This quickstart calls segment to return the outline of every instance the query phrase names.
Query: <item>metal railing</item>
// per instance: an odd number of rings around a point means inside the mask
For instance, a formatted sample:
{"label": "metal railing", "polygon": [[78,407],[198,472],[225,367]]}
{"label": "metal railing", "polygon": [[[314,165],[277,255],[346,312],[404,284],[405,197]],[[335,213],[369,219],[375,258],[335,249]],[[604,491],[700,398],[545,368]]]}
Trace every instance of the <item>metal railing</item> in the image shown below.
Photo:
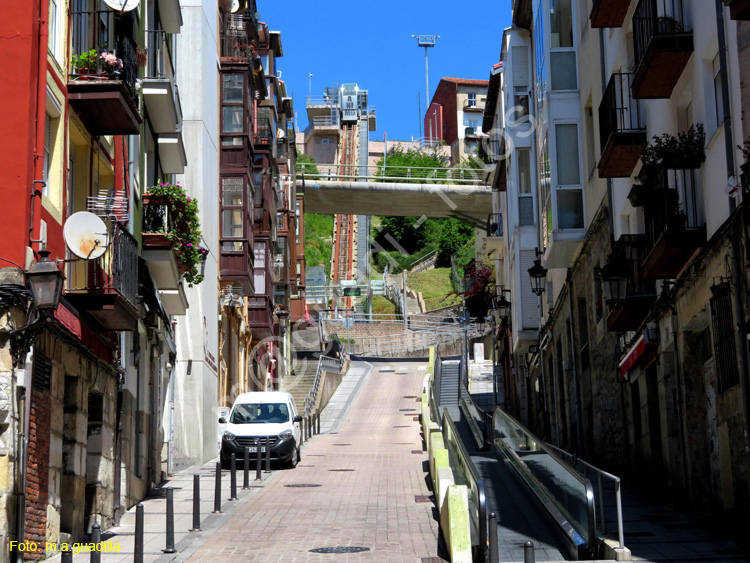
{"label": "metal railing", "polygon": [[597,527],[601,529],[602,534],[607,535],[607,529],[605,513],[606,502],[606,498],[604,494],[603,479],[611,480],[614,486],[615,506],[617,522],[617,528],[619,548],[624,550],[624,530],[621,491],[621,479],[618,477],[598,468],[587,462],[578,458],[577,456],[548,443],[544,444],[555,451],[573,467],[587,477],[590,470],[596,475],[598,487],[595,491],[595,503],[599,509],[600,523],[597,523]]}
{"label": "metal railing", "polygon": [[[335,120],[329,116],[317,116],[313,118],[313,127],[338,127],[339,123],[337,119]],[[304,162],[300,164],[305,164]]]}
{"label": "metal railing", "polygon": [[438,256],[438,250],[436,249],[411,264],[409,272],[414,273],[420,272],[426,270],[435,264],[437,260]]}
{"label": "metal railing", "polygon": [[306,96],[306,107],[319,105],[320,106],[330,106],[338,104],[338,95],[332,96]]}
{"label": "metal railing", "polygon": [[[484,483],[478,474],[470,455],[462,442],[456,427],[447,409],[443,409],[442,422],[442,431],[446,448],[448,452],[450,465],[456,485],[463,485],[467,486],[472,549],[476,554],[475,560],[484,560],[487,547],[487,509]],[[438,357],[435,362],[440,362]]]}
{"label": "metal railing", "polygon": [[275,140],[275,131],[272,125],[271,119],[266,117],[259,117],[257,123],[257,130],[255,134],[255,142],[259,144],[273,144]]}
{"label": "metal railing", "polygon": [[640,0],[636,7],[633,17],[635,67],[638,67],[644,58],[650,43],[654,37],[668,37],[680,34],[692,33],[692,29],[688,20],[686,11],[682,0]]}
{"label": "metal railing", "polygon": [[70,12],[70,20],[72,55],[77,58],[77,63],[70,62],[69,78],[76,80],[122,80],[134,92],[138,73],[138,61],[141,51],[132,37],[116,33],[115,12],[110,10]]}
{"label": "metal railing", "polygon": [[486,226],[486,232],[488,237],[503,237],[503,219],[501,213],[492,213],[488,215]]}
{"label": "metal railing", "polygon": [[644,214],[646,225],[646,242],[648,248],[652,248],[662,234],[668,231],[692,231],[702,228],[704,224],[699,208],[697,196],[696,174],[694,169],[673,169],[662,167],[657,171],[652,191],[648,195],[648,200],[644,207]]}
{"label": "metal railing", "polygon": [[645,116],[641,109],[641,102],[632,98],[632,73],[613,73],[610,79],[599,107],[600,140],[602,149],[606,146],[612,134],[623,132],[645,132],[646,128]]}
{"label": "metal railing", "polygon": [[[332,165],[308,163],[297,163],[297,171],[307,178],[325,180],[359,180],[439,184],[484,184],[484,168],[468,168],[464,167],[452,168],[439,167],[385,166],[351,164],[347,165],[341,164]],[[320,123],[327,122],[327,117],[314,118],[317,126],[317,120],[321,120]]]}
{"label": "metal railing", "polygon": [[70,262],[68,269],[68,287],[70,292],[77,293],[108,293],[117,292],[137,308],[138,284],[138,244],[132,235],[116,221],[112,227],[110,247],[102,256],[94,260]]}
{"label": "metal railing", "polygon": [[162,30],[146,30],[147,62],[144,78],[152,78],[159,79],[174,78],[174,65],[172,59],[173,52],[170,48],[168,40],[168,34]]}
{"label": "metal railing", "polygon": [[596,519],[594,493],[591,482],[559,457],[555,452],[504,411],[498,407],[493,414],[491,439],[494,446],[499,449],[541,502],[566,536],[571,554],[576,557],[581,556],[580,549],[590,556],[595,553],[596,531]]}

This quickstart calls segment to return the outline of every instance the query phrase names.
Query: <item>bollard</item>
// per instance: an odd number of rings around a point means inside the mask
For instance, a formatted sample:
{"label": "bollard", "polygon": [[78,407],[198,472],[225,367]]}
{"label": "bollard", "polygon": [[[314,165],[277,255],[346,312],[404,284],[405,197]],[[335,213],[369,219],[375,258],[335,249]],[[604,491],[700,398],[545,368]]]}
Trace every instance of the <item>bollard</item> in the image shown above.
{"label": "bollard", "polygon": [[99,524],[95,523],[92,527],[91,537],[91,541],[94,545],[94,549],[90,553],[90,563],[101,563],[101,552],[96,547],[101,541],[101,529]]}
{"label": "bollard", "polygon": [[212,513],[215,514],[222,514],[221,507],[221,461],[216,462],[215,489],[214,509]]}
{"label": "bollard", "polygon": [[499,563],[498,529],[497,526],[497,515],[492,511],[489,515],[488,529],[489,527],[489,563]]}
{"label": "bollard", "polygon": [[321,432],[320,413],[318,412],[316,416],[317,418],[317,434],[320,434]]}
{"label": "bollard", "polygon": [[304,417],[300,423],[300,445],[301,447],[304,443],[305,433],[305,424]]}
{"label": "bollard", "polygon": [[266,448],[266,461],[265,472],[270,474],[271,470],[270,447],[270,441],[268,441],[265,450]]}
{"label": "bollard", "polygon": [[524,545],[524,563],[535,563],[534,545],[532,541],[527,541]]}
{"label": "bollard", "polygon": [[232,452],[231,457],[230,486],[230,501],[235,501],[239,500],[237,496],[237,491],[236,468],[236,455]]}
{"label": "bollard", "polygon": [[313,434],[312,429],[312,416],[310,416],[307,418],[308,424],[308,440],[311,439]]}
{"label": "bollard", "polygon": [[167,499],[166,516],[166,546],[163,552],[166,553],[176,553],[174,535],[174,491],[171,487],[167,489],[167,494],[166,501]]}
{"label": "bollard", "polygon": [[249,447],[244,447],[244,465],[243,486],[243,490],[247,490],[250,489],[249,480]]}
{"label": "bollard", "polygon": [[259,441],[256,441],[256,476],[255,481],[262,481],[261,471],[262,473],[262,458],[261,447]]}
{"label": "bollard", "polygon": [[143,563],[144,539],[144,509],[143,504],[139,503],[136,507],[136,518],[134,544],[134,563]]}
{"label": "bollard", "polygon": [[64,563],[73,563],[73,553],[69,546],[67,546],[67,550],[65,551],[61,551],[61,562]]}
{"label": "bollard", "polygon": [[194,474],[193,487],[193,527],[188,532],[194,533],[201,532],[200,523],[200,474]]}

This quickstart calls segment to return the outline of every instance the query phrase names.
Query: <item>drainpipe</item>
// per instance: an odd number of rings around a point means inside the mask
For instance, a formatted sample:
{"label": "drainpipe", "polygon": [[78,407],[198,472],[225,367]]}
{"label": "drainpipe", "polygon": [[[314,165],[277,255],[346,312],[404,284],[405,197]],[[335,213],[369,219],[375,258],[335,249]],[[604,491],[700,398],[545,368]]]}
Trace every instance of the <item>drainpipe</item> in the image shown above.
{"label": "drainpipe", "polygon": [[[34,158],[34,180],[32,184],[31,201],[31,217],[41,216],[41,200],[42,194],[37,187],[44,175],[44,149],[46,105],[47,58],[49,3],[42,1],[39,19],[39,38],[37,48],[37,89],[36,124]],[[29,235],[29,245],[40,241],[40,223],[31,223]]]}
{"label": "drainpipe", "polygon": [[[738,365],[740,369],[744,411],[745,452],[750,452],[750,375],[748,375],[746,330],[743,311],[741,274],[744,270],[740,264],[740,241],[739,224],[736,218],[731,218],[730,231],[732,271],[732,284],[734,288],[734,314],[738,329],[735,333],[735,340]],[[722,84],[722,103],[724,118],[724,126],[727,178],[735,176],[734,148],[729,91],[729,78],[727,68],[727,50],[724,20],[724,3],[720,0],[715,1],[719,49],[720,69]],[[736,210],[736,202],[734,198],[728,197],[730,218]]]}

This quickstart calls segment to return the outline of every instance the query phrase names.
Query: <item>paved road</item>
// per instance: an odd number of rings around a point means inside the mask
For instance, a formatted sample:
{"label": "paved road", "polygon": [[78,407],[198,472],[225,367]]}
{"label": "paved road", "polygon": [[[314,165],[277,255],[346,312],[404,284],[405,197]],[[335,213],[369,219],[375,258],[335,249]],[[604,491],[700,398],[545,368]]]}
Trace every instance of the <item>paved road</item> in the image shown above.
{"label": "paved road", "polygon": [[[281,472],[231,518],[222,525],[189,560],[215,563],[220,560],[278,562],[322,562],[337,561],[420,562],[422,558],[438,556],[438,529],[433,502],[414,502],[417,495],[429,495],[423,463],[428,457],[424,454],[417,415],[425,366],[418,363],[392,364],[375,364],[337,431],[321,435],[309,442],[303,453],[302,463],[294,470]],[[336,555],[312,553],[311,548],[362,547],[370,549],[361,553]]]}

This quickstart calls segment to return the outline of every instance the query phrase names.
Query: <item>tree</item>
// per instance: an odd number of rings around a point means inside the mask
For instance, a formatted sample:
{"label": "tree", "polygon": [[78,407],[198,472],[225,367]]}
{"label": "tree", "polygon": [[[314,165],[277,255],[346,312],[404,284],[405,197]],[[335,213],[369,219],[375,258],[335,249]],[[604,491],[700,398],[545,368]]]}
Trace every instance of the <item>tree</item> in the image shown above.
{"label": "tree", "polygon": [[311,156],[304,154],[299,154],[296,160],[296,172],[300,174],[304,173],[305,177],[312,178],[320,178],[320,173],[316,165],[315,161]]}
{"label": "tree", "polygon": [[474,231],[472,227],[457,219],[453,218],[447,218],[442,220],[438,245],[438,263],[445,265],[449,265],[452,256],[458,253],[461,248],[474,239]]}

